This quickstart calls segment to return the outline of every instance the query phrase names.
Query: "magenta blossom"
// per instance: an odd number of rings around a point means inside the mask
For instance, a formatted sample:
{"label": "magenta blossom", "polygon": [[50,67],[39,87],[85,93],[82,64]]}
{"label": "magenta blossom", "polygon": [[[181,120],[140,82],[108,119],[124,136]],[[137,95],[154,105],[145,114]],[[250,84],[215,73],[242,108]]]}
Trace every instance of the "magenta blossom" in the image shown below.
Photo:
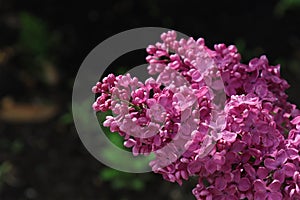
{"label": "magenta blossom", "polygon": [[176,40],[176,31],[170,31],[161,35],[162,41],[148,47],[146,60],[149,64],[148,71],[150,75],[158,75],[155,79],[151,77],[143,83],[129,74],[116,76],[111,73],[91,89],[98,96],[92,107],[97,112],[112,111],[113,116],[107,116],[103,125],[110,128],[111,132],[118,132],[124,139],[124,146],[132,149],[133,155],[147,155],[152,152],[157,157],[149,163],[153,171],[161,174],[165,180],[181,184],[191,176],[198,176],[198,183],[192,192],[198,200],[227,200],[252,199],[261,200],[300,199],[300,158],[299,154],[300,142],[300,111],[292,104],[288,102],[285,90],[290,86],[280,75],[280,65],[271,66],[266,56],[252,59],[246,64],[241,63],[241,56],[234,45],[216,44],[213,50],[209,49],[202,38],[195,40],[193,38]]}

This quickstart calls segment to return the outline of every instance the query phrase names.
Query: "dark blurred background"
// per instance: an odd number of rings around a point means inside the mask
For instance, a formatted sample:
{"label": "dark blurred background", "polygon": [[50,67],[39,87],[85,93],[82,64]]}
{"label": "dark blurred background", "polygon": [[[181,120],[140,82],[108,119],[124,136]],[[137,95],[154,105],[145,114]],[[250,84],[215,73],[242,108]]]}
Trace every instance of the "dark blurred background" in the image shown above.
{"label": "dark blurred background", "polygon": [[[282,75],[292,85],[288,92],[290,101],[299,106],[300,66],[300,0],[238,1],[185,1],[133,0],[89,1],[29,0],[25,1],[11,0],[0,0],[0,144],[0,200],[43,199],[76,199],[123,200],[146,199],[189,200],[194,198],[191,192],[196,180],[185,182],[183,187],[164,181],[160,175],[150,174],[128,174],[109,169],[93,158],[83,146],[77,134],[72,120],[71,105],[71,98],[73,82],[81,63],[90,51],[103,40],[117,33],[133,28],[148,26],[164,27],[177,30],[195,38],[204,37],[208,46],[212,48],[214,43],[236,44],[243,57],[243,62],[248,62],[250,58],[266,54],[273,65],[281,63]],[[130,56],[120,67],[128,67],[135,62]]]}

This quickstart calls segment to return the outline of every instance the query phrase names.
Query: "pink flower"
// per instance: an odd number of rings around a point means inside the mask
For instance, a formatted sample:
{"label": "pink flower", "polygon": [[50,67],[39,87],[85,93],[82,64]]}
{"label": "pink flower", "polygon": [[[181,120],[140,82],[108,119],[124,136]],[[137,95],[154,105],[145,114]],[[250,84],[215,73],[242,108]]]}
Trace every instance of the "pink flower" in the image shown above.
{"label": "pink flower", "polygon": [[281,183],[277,180],[275,180],[272,182],[267,186],[265,182],[261,180],[255,180],[254,183],[254,191],[255,191],[254,195],[254,199],[261,200],[281,200],[283,196],[280,191]]}
{"label": "pink flower", "polygon": [[158,75],[155,79],[151,77],[143,83],[129,74],[117,76],[110,74],[92,88],[92,92],[96,94],[96,99],[92,106],[96,112],[112,111],[113,116],[107,116],[103,125],[110,128],[111,132],[118,132],[124,139],[124,146],[132,149],[133,155],[154,153],[156,158],[149,163],[153,171],[162,175],[165,180],[181,184],[191,176],[199,176],[198,183],[192,192],[197,199],[214,200],[222,200],[255,199],[260,200],[293,199],[300,199],[300,158],[299,154],[300,142],[300,111],[292,104],[288,102],[285,91],[289,86],[287,82],[280,77],[280,65],[271,66],[266,56],[252,59],[248,64],[240,64],[241,56],[234,45],[216,44],[213,50],[206,47],[203,38],[196,40],[192,38],[176,40],[176,31],[169,31],[161,35],[162,41],[148,47],[146,60],[149,64],[148,71],[150,75]]}

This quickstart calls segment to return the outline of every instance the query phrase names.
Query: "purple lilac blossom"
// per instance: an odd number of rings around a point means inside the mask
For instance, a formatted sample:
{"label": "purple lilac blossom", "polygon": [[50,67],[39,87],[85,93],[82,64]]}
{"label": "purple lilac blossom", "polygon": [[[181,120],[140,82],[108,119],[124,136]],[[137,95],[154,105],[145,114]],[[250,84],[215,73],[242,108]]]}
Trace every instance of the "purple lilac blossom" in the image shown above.
{"label": "purple lilac blossom", "polygon": [[[148,71],[150,75],[158,75],[156,79],[150,78],[143,83],[128,74],[117,76],[110,74],[92,88],[92,92],[99,95],[93,105],[93,110],[103,112],[109,110],[113,111],[114,116],[107,116],[103,126],[110,127],[111,132],[118,132],[124,139],[124,146],[131,148],[133,155],[154,153],[157,157],[149,163],[154,172],[162,174],[164,179],[181,184],[192,176],[198,176],[198,183],[192,191],[196,199],[211,200],[255,199],[259,200],[300,199],[300,158],[299,154],[300,142],[300,113],[296,106],[288,102],[285,91],[289,86],[286,80],[280,77],[280,65],[271,66],[265,56],[253,59],[247,64],[242,64],[240,55],[235,46],[222,44],[215,45],[213,50],[209,49],[202,38],[195,40],[193,38],[176,40],[176,31],[170,31],[161,35],[162,42],[148,47],[146,60],[149,64]],[[225,89],[226,99],[224,110],[215,115],[223,115],[225,120],[218,120],[213,113],[216,106],[211,90],[217,91]]]}

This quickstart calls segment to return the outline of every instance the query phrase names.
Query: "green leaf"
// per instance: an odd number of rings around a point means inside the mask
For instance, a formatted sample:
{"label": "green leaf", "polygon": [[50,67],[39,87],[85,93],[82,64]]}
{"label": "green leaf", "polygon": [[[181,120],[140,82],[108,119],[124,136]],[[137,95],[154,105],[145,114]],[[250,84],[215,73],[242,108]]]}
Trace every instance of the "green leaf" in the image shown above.
{"label": "green leaf", "polygon": [[110,168],[106,168],[104,169],[100,172],[100,176],[101,180],[108,181],[113,180],[113,179],[118,177],[121,174],[118,171]]}
{"label": "green leaf", "polygon": [[45,23],[40,19],[28,13],[24,12],[20,14],[20,31],[19,42],[23,50],[27,51],[26,52],[39,57],[44,57],[48,54],[50,46],[50,37]]}
{"label": "green leaf", "polygon": [[300,6],[300,0],[280,0],[276,6],[274,10],[274,13],[278,16],[283,16],[286,12],[287,10],[291,10],[297,8],[299,8]]}
{"label": "green leaf", "polygon": [[139,191],[144,189],[145,188],[145,184],[142,180],[138,179],[134,179],[131,183],[132,189]]}
{"label": "green leaf", "polygon": [[122,149],[125,150],[129,151],[129,149],[123,146],[124,141],[123,137],[122,137],[117,133],[112,133],[108,127],[104,127],[103,124],[106,118],[106,116],[111,116],[112,114],[111,110],[106,112],[98,112],[96,113],[99,124],[100,125],[102,129],[105,134],[113,144]]}

